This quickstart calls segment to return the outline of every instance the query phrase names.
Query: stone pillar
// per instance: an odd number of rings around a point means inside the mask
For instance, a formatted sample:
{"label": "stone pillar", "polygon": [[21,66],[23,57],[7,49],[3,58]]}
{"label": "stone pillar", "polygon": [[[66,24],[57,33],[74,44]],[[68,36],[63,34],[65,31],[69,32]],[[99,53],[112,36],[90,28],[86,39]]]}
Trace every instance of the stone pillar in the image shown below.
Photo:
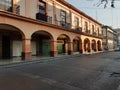
{"label": "stone pillar", "polygon": [[31,39],[23,39],[22,42],[22,60],[31,60],[32,59],[31,46]]}
{"label": "stone pillar", "polygon": [[89,41],[88,46],[88,52],[91,52],[91,45]]}
{"label": "stone pillar", "polygon": [[96,52],[97,51],[96,44],[95,42],[94,44],[94,51]]}
{"label": "stone pillar", "polygon": [[72,42],[68,42],[68,55],[72,55],[73,53],[73,43]]}
{"label": "stone pillar", "polygon": [[82,49],[83,53],[86,51],[84,41],[82,44]]}
{"label": "stone pillar", "polygon": [[50,44],[50,56],[53,57],[57,56],[58,55],[57,48],[57,41],[51,41]]}
{"label": "stone pillar", "polygon": [[79,52],[82,53],[83,53],[83,51],[82,42],[79,42]]}

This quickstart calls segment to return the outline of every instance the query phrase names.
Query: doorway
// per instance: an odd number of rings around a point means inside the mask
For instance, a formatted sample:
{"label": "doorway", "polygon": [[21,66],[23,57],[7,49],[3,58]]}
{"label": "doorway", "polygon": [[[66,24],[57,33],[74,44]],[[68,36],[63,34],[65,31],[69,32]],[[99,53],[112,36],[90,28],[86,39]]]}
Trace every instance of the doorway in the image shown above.
{"label": "doorway", "polygon": [[5,59],[10,59],[10,37],[8,36],[3,36],[2,39],[2,58]]}

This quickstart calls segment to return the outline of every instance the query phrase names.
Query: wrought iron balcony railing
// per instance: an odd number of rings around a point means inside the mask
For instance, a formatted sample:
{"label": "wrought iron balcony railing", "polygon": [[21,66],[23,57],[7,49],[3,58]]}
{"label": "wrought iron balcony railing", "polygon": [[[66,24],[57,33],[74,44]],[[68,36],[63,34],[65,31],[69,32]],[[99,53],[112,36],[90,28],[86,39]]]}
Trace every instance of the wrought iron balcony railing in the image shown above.
{"label": "wrought iron balcony railing", "polygon": [[90,34],[90,30],[86,29],[88,30],[85,30],[85,33]]}
{"label": "wrought iron balcony railing", "polygon": [[43,14],[39,13],[36,14],[36,19],[39,20],[41,20],[52,24],[52,17],[51,16],[47,16]]}
{"label": "wrought iron balcony railing", "polygon": [[71,29],[71,24],[67,22],[61,21],[56,21],[56,25],[69,29]]}

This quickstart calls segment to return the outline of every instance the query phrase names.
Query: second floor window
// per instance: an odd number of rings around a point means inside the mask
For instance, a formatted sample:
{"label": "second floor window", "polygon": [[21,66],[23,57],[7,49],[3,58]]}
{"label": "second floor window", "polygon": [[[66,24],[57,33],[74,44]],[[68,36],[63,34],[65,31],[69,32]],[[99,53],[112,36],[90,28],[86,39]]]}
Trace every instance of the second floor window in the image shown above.
{"label": "second floor window", "polygon": [[0,0],[0,9],[7,11],[12,12],[12,0]]}
{"label": "second floor window", "polygon": [[66,23],[66,12],[62,10],[61,9],[60,18],[61,16],[61,21],[62,25],[65,25]]}
{"label": "second floor window", "polygon": [[77,17],[75,17],[74,24],[75,24],[75,28],[78,28],[79,26],[79,18]]}
{"label": "second floor window", "polygon": [[92,26],[92,33],[96,32],[95,31],[94,29],[95,29],[93,24]]}
{"label": "second floor window", "polygon": [[89,23],[85,22],[85,30],[88,30],[88,24]]}
{"label": "second floor window", "polygon": [[100,33],[99,28],[97,28],[98,34],[99,36]]}
{"label": "second floor window", "polygon": [[43,14],[44,16],[46,13],[46,3],[41,1],[39,1],[39,13]]}

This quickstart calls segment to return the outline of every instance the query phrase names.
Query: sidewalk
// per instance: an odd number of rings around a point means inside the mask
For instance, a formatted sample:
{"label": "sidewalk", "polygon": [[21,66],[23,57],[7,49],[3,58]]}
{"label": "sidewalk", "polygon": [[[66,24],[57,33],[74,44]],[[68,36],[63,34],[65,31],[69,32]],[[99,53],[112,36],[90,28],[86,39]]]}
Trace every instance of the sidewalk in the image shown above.
{"label": "sidewalk", "polygon": [[33,59],[31,60],[21,60],[21,57],[17,57],[12,59],[4,59],[0,60],[0,66],[14,65],[17,64],[17,65],[20,64],[26,64],[35,63],[39,62],[40,63],[53,60],[62,59],[70,58],[84,56],[81,54],[77,54],[75,55],[60,55],[56,57],[39,57],[33,56]]}

